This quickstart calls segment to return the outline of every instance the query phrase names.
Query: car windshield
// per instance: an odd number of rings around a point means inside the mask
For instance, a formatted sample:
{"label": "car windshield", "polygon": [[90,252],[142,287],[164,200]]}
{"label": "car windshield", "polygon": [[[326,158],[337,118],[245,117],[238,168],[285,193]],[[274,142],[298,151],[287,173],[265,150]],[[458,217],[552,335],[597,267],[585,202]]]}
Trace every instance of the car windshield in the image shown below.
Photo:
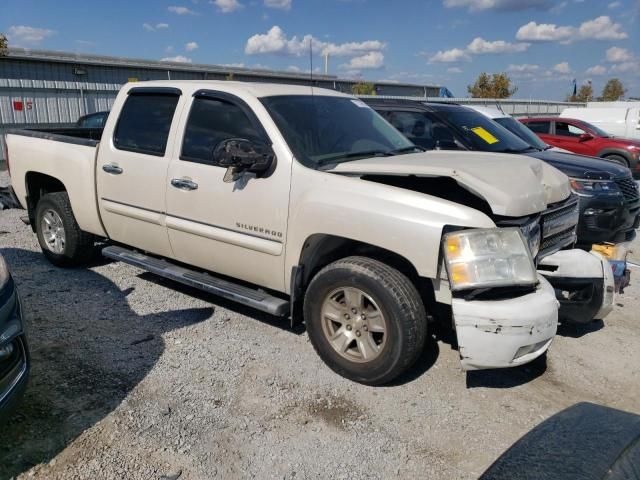
{"label": "car windshield", "polygon": [[582,121],[581,120],[582,125],[587,128],[593,131],[597,136],[602,137],[611,137],[612,135],[608,133],[596,126],[592,124]]}
{"label": "car windshield", "polygon": [[419,151],[417,147],[403,136],[391,125],[378,114],[360,100],[346,97],[303,95],[289,95],[267,97],[260,99],[277,125],[298,160],[312,168],[370,157],[402,154]]}
{"label": "car windshield", "polygon": [[464,136],[466,141],[472,145],[475,150],[502,153],[519,153],[531,150],[531,146],[520,138],[487,117],[477,112],[469,110],[453,109],[442,109],[438,111],[438,115],[456,128],[460,134]]}
{"label": "car windshield", "polygon": [[520,138],[534,148],[541,150],[546,150],[549,146],[540,139],[536,134],[523,124],[512,117],[495,118],[494,121],[498,123],[505,128]]}

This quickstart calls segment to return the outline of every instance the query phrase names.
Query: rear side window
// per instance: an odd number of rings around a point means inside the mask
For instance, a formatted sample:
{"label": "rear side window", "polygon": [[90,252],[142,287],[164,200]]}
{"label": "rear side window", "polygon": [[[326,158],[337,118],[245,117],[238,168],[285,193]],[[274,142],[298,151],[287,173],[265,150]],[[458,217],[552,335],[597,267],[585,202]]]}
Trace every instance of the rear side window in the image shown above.
{"label": "rear side window", "polygon": [[130,94],[127,99],[122,109],[114,135],[114,144],[117,149],[159,156],[164,156],[170,128],[179,98],[177,95],[157,94]]}
{"label": "rear side window", "polygon": [[546,121],[534,121],[530,122],[526,122],[525,124],[528,128],[537,133],[546,134],[550,133],[549,132],[550,126],[550,122]]}
{"label": "rear side window", "polygon": [[265,140],[242,109],[236,104],[223,100],[211,98],[195,98],[193,102],[185,130],[181,156],[182,160],[213,164],[212,154],[217,145],[222,141],[233,138],[241,138],[249,140]]}

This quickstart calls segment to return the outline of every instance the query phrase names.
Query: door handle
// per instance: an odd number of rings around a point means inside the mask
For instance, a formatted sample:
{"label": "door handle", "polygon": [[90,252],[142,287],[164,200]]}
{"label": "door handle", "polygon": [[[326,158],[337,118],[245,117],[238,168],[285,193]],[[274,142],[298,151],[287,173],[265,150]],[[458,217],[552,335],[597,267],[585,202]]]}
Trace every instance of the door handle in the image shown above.
{"label": "door handle", "polygon": [[118,175],[123,173],[123,169],[120,167],[114,164],[106,164],[102,166],[103,171],[107,172],[108,173]]}
{"label": "door handle", "polygon": [[190,190],[195,190],[198,188],[198,184],[190,180],[182,178],[175,178],[171,180],[171,185],[176,188],[183,190],[192,191]]}

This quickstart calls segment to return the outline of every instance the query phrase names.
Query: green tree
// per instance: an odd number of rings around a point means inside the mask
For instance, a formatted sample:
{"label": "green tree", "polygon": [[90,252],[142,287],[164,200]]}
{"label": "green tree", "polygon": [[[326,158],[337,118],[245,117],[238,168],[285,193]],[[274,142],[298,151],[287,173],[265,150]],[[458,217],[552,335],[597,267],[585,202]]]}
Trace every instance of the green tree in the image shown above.
{"label": "green tree", "polygon": [[590,83],[586,83],[580,87],[576,95],[572,95],[567,97],[567,101],[574,102],[587,102],[593,100],[594,96],[592,84]]}
{"label": "green tree", "polygon": [[613,78],[608,81],[605,85],[603,89],[602,94],[598,99],[600,101],[615,101],[619,100],[624,97],[626,91],[621,81],[617,78]]}
{"label": "green tree", "polygon": [[355,95],[376,95],[377,93],[374,84],[365,82],[360,82],[352,85],[352,93]]}
{"label": "green tree", "polygon": [[478,77],[473,85],[469,85],[467,88],[469,94],[474,98],[509,98],[518,91],[517,87],[512,85],[511,80],[506,73],[499,73],[489,74],[482,72]]}
{"label": "green tree", "polygon": [[0,32],[0,56],[3,56],[7,54],[8,44],[7,38],[4,34]]}

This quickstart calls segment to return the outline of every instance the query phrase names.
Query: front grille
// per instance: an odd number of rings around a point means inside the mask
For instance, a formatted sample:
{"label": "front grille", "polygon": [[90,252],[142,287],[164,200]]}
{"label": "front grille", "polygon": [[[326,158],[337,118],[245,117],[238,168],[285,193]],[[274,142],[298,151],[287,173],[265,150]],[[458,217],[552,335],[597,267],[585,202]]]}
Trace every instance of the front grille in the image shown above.
{"label": "front grille", "polygon": [[564,231],[559,232],[543,239],[541,243],[539,257],[540,258],[555,252],[573,244],[576,239],[575,226]]}
{"label": "front grille", "polygon": [[626,202],[633,202],[639,199],[640,195],[636,181],[629,177],[627,178],[619,179],[615,181],[618,186],[622,192],[624,196]]}
{"label": "front grille", "polygon": [[572,196],[568,201],[561,205],[552,207],[542,213],[541,223],[543,234],[543,239],[562,231],[577,226],[579,218],[579,210],[578,199],[576,196]]}

